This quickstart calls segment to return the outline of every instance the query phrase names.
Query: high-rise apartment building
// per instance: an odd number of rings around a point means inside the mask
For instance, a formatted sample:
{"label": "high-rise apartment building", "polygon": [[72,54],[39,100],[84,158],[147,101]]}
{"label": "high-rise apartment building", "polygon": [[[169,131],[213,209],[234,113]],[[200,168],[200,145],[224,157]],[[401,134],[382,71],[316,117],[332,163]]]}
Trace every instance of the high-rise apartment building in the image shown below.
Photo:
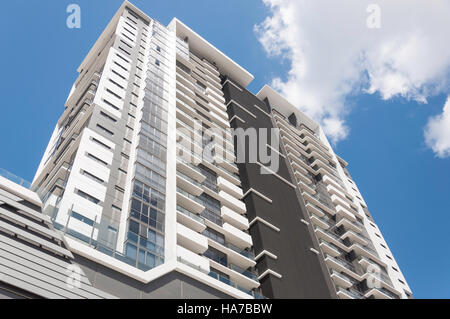
{"label": "high-rise apartment building", "polygon": [[[26,195],[34,201],[34,214],[44,213],[43,221],[50,230],[41,229],[61,250],[58,258],[69,264],[79,267],[89,292],[80,297],[165,298],[351,298],[406,298],[411,296],[410,290],[346,167],[347,163],[335,154],[320,127],[270,88],[265,86],[256,96],[246,90],[253,76],[176,18],[166,27],[125,1],[79,67],[79,76],[73,86],[30,188],[39,196]],[[268,129],[279,134],[270,136],[265,142],[259,134],[257,153],[269,152],[279,165],[275,169],[257,155],[256,160],[240,160],[240,150],[248,155],[255,151],[231,129]],[[54,279],[45,277],[43,284],[51,292]],[[35,289],[29,294],[47,297]],[[59,297],[72,297],[70,293],[60,292]],[[22,219],[22,210],[16,206],[16,214]],[[21,285],[18,291],[25,295],[26,286]],[[20,242],[24,250],[29,242]]]}
{"label": "high-rise apartment building", "polygon": [[[279,149],[273,149],[271,145],[260,141],[257,145],[278,155],[280,164],[277,171],[270,171],[259,161],[239,163],[239,168],[254,247],[262,292],[269,298],[339,298],[346,299],[381,298],[392,299],[412,297],[411,291],[370,213],[362,196],[350,175],[345,161],[335,154],[319,124],[308,117],[268,86],[263,87],[256,96],[228,77],[224,82],[224,89],[229,116],[233,127],[247,130],[255,127],[279,130]],[[246,149],[248,145],[237,145]],[[270,172],[261,175],[262,170]]]}

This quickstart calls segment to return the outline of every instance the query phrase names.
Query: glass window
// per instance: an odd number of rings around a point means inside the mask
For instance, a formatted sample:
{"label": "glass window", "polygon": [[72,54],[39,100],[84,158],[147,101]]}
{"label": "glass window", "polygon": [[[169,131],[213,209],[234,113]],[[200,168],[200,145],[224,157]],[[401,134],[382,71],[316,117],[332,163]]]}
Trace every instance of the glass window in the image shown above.
{"label": "glass window", "polygon": [[126,256],[135,260],[136,260],[137,250],[136,246],[133,245],[129,243],[127,243],[126,248]]}

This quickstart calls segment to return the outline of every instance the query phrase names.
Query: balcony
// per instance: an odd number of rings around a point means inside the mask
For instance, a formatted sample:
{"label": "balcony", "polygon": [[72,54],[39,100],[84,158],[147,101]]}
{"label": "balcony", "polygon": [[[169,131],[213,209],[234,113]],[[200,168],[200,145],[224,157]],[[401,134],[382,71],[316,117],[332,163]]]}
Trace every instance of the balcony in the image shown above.
{"label": "balcony", "polygon": [[331,269],[331,274],[330,276],[336,285],[341,286],[339,287],[349,288],[353,286],[353,282],[344,274],[333,269]]}
{"label": "balcony", "polygon": [[341,237],[341,239],[349,238],[352,242],[356,242],[364,246],[368,245],[369,242],[368,241],[362,234],[358,234],[352,231],[353,230],[347,230]]}
{"label": "balcony", "polygon": [[234,244],[228,243],[223,244],[210,239],[208,239],[209,246],[214,248],[226,254],[227,256],[228,262],[232,263],[242,268],[246,268],[253,267],[256,265],[253,254],[247,251],[233,245]]}
{"label": "balcony", "polygon": [[331,185],[327,185],[327,190],[330,194],[338,196],[348,204],[353,206],[355,205],[352,200],[351,198],[353,198],[347,191],[339,189],[332,184]]}
{"label": "balcony", "polygon": [[399,296],[394,294],[386,289],[384,288],[373,288],[363,295],[367,298],[382,299],[399,299]]}
{"label": "balcony", "polygon": [[[356,221],[356,216],[352,213],[351,213],[347,207],[339,205],[336,205],[336,210],[337,214],[343,218],[345,218],[351,221]],[[334,200],[333,202],[335,202]]]}
{"label": "balcony", "polygon": [[177,222],[177,244],[197,254],[201,254],[205,252],[208,248],[208,239],[204,236],[193,230]]}
{"label": "balcony", "polygon": [[195,153],[179,144],[176,145],[177,148],[176,150],[177,152],[177,160],[187,163],[192,164],[195,166],[203,162],[203,160],[202,153]]}
{"label": "balcony", "polygon": [[177,206],[177,221],[189,228],[195,231],[200,233],[204,231],[206,228],[204,218],[194,213],[189,211],[182,207],[178,205]]}
{"label": "balcony", "polygon": [[330,207],[330,206],[326,200],[317,194],[313,195],[303,192],[302,194],[307,201],[317,206],[321,209],[332,215],[335,215],[336,213],[334,207]]}
{"label": "balcony", "polygon": [[203,183],[206,178],[203,174],[201,170],[196,166],[187,162],[185,162],[177,160],[177,171],[181,172],[185,175],[190,177],[194,179],[200,183]]}
{"label": "balcony", "polygon": [[367,246],[363,246],[357,243],[353,243],[349,248],[349,249],[354,250],[357,255],[361,255],[377,262],[378,264],[383,266],[383,268],[387,266],[385,262],[381,259],[380,258],[375,250]]}
{"label": "balcony", "polygon": [[349,289],[349,290],[339,287],[337,291],[337,294],[340,299],[364,299],[364,296],[360,293],[353,289]]}
{"label": "balcony", "polygon": [[307,192],[312,195],[315,195],[316,193],[315,186],[311,184],[312,185],[309,185],[305,184],[301,179],[298,183],[301,189]]}
{"label": "balcony", "polygon": [[316,225],[322,228],[322,229],[327,230],[331,227],[333,226],[328,220],[322,217],[319,217],[315,215],[311,215],[310,217],[311,221],[312,222]]}
{"label": "balcony", "polygon": [[226,144],[225,143],[225,148],[223,142],[224,141],[215,141],[213,148],[214,151],[216,156],[216,161],[226,161],[228,164],[231,172],[236,173],[238,173],[238,168],[236,164],[235,165],[236,160],[236,157],[234,152],[234,148],[232,149]]}
{"label": "balcony", "polygon": [[252,239],[250,235],[240,230],[228,223],[224,223],[223,225],[223,229],[225,233],[225,237],[227,242],[229,242],[243,250],[252,246],[253,244]]}
{"label": "balcony", "polygon": [[341,238],[337,236],[333,233],[329,231],[326,231],[320,228],[316,227],[315,226],[315,231],[316,235],[318,238],[333,244],[343,250],[348,251],[348,247],[344,244]]}
{"label": "balcony", "polygon": [[238,273],[258,283],[259,283],[257,275],[253,273],[248,270],[242,268],[238,266],[233,264],[229,264],[229,268]]}
{"label": "balcony", "polygon": [[294,164],[296,163],[292,163],[292,165],[295,169],[294,174],[296,177],[298,181],[302,181],[304,183],[308,185],[310,185],[313,183],[311,179],[307,176],[309,175],[308,171],[307,171],[303,169],[303,172],[301,172],[296,168],[294,167],[300,167],[297,165]]}
{"label": "balcony", "polygon": [[210,262],[210,266],[225,274],[229,276],[229,280],[244,288],[245,289],[253,289],[259,287],[259,282],[256,276],[245,270],[239,267],[232,264],[224,265],[215,261],[211,260]]}
{"label": "balcony", "polygon": [[245,214],[246,212],[246,207],[244,203],[241,200],[237,199],[226,192],[224,191],[219,191],[220,201],[221,203],[231,209],[240,214]]}
{"label": "balcony", "polygon": [[219,188],[220,189],[225,191],[231,195],[238,199],[240,199],[243,197],[243,193],[242,189],[238,186],[235,185],[222,177],[219,176],[217,179],[217,184]]}
{"label": "balcony", "polygon": [[205,208],[201,200],[200,200],[195,196],[177,187],[177,203],[189,210],[195,213],[200,214]]}
{"label": "balcony", "polygon": [[195,153],[198,154],[202,154],[203,150],[203,148],[201,144],[201,139],[199,140],[196,136],[192,134],[188,131],[186,133],[185,129],[178,129],[176,130],[177,138],[177,144],[182,146],[187,149],[191,150]]}
{"label": "balcony", "polygon": [[197,254],[181,246],[177,245],[177,260],[182,263],[186,264],[193,268],[205,273],[209,273],[210,269],[209,265],[209,261],[208,259]]}
{"label": "balcony", "polygon": [[215,170],[217,174],[225,179],[235,185],[240,185],[240,177],[236,174],[230,172],[223,168],[219,166],[215,166]]}
{"label": "balcony", "polygon": [[319,239],[319,245],[321,249],[324,254],[327,254],[333,257],[336,257],[340,255],[341,254],[338,247],[324,240]]}
{"label": "balcony", "polygon": [[245,230],[249,228],[249,223],[247,218],[240,214],[225,206],[222,206],[221,211],[221,216],[225,222],[227,222],[240,230]]}
{"label": "balcony", "polygon": [[339,257],[333,257],[327,254],[325,260],[330,267],[335,270],[339,272],[343,272],[350,276],[359,280],[362,278],[357,274],[355,267],[349,262]]}
{"label": "balcony", "polygon": [[256,299],[259,295],[254,292],[239,285],[233,281],[223,276],[211,271],[209,274],[209,276],[217,280],[241,291]]}
{"label": "balcony", "polygon": [[326,175],[324,175],[323,178],[323,182],[327,185],[332,185],[338,189],[342,189],[342,191],[346,191],[346,188],[343,182],[339,179],[331,178],[330,176]]}
{"label": "balcony", "polygon": [[346,230],[351,230],[355,232],[356,233],[361,233],[363,225],[356,221],[351,221],[345,218],[343,218],[337,222],[336,225],[337,227],[344,226]]}
{"label": "balcony", "polygon": [[203,188],[202,188],[200,183],[184,174],[179,171],[177,171],[177,187],[181,187],[183,189],[196,196],[200,196],[203,192]]}
{"label": "balcony", "polygon": [[307,202],[305,206],[310,213],[312,213],[317,216],[322,217],[326,215],[326,214],[323,210],[316,206],[312,204]]}

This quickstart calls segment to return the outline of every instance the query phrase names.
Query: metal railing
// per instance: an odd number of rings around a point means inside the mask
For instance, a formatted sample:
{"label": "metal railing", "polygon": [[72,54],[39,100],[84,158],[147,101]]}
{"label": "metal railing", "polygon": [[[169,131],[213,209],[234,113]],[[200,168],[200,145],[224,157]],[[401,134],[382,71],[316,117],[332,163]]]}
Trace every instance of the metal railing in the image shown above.
{"label": "metal railing", "polygon": [[177,205],[176,209],[181,213],[193,219],[202,224],[205,224],[205,219],[202,217],[194,213],[193,213],[186,209],[178,205]]}
{"label": "metal railing", "polygon": [[2,168],[0,168],[0,176],[1,176],[19,185],[28,189],[31,189],[31,183],[22,178],[17,176]]}

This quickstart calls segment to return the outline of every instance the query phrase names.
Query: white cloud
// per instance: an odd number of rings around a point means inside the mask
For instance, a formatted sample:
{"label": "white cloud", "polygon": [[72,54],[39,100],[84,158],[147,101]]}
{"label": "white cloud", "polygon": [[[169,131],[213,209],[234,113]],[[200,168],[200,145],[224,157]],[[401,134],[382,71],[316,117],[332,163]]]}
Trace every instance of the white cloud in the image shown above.
{"label": "white cloud", "polygon": [[[421,0],[398,0],[392,1],[368,0],[262,0],[270,8],[271,14],[264,22],[254,27],[268,55],[287,59],[292,64],[286,77],[273,79],[272,86],[303,111],[324,125],[327,135],[335,142],[345,138],[349,132],[345,120],[351,109],[346,99],[351,95],[365,92],[370,94],[379,93],[384,100],[398,96],[425,104],[428,97],[436,94],[449,92],[448,76],[450,68],[450,45],[448,36],[450,28],[450,1],[446,0],[425,1]],[[371,29],[367,27],[367,20],[371,14],[367,12],[367,8],[371,3],[379,4],[381,11],[381,29]]]}
{"label": "white cloud", "polygon": [[450,96],[449,96],[443,109],[442,114],[430,118],[424,132],[426,144],[435,152],[438,157],[442,158],[446,157],[450,157]]}

